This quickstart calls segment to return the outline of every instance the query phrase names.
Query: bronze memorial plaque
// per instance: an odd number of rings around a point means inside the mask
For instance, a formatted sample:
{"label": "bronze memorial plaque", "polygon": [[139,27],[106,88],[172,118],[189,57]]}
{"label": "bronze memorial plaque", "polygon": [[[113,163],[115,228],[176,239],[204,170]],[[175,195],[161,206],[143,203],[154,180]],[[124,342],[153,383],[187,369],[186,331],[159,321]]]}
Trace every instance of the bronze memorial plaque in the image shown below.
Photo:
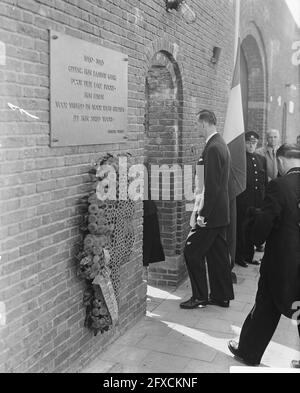
{"label": "bronze memorial plaque", "polygon": [[69,146],[120,143],[126,142],[127,128],[128,78],[128,56],[116,51],[50,30],[50,51],[51,55],[50,66],[51,120],[51,146]]}

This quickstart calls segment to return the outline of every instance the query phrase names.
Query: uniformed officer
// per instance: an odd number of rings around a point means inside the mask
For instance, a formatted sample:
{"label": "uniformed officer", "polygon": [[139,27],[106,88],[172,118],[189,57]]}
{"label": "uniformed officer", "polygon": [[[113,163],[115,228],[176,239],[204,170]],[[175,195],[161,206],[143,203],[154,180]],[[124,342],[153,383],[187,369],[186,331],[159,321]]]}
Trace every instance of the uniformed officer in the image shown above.
{"label": "uniformed officer", "polygon": [[236,258],[235,263],[243,267],[248,267],[249,264],[259,265],[259,262],[253,260],[255,252],[255,246],[245,230],[245,223],[247,210],[251,207],[260,208],[262,205],[268,181],[267,170],[267,163],[265,158],[257,154],[256,150],[259,139],[259,135],[255,132],[248,132],[245,134],[246,144],[247,170],[247,186],[245,191],[237,197],[237,243]]}

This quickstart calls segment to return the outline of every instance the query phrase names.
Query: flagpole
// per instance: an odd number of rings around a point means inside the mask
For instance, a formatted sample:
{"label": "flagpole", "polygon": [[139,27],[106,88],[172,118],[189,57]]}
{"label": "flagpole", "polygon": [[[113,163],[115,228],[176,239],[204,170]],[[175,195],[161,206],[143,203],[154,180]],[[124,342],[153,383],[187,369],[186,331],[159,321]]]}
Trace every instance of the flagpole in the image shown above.
{"label": "flagpole", "polygon": [[241,4],[241,0],[236,0],[236,6],[235,25],[235,37],[234,56],[234,64],[236,63],[238,47],[239,38],[240,34],[240,20]]}

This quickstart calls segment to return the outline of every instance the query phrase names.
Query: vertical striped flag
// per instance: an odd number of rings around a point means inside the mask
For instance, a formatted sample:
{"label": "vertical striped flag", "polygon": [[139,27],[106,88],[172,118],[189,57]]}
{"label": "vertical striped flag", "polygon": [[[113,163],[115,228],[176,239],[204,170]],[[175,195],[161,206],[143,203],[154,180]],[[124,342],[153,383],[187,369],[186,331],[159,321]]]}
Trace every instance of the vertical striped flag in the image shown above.
{"label": "vertical striped flag", "polygon": [[241,57],[240,31],[240,16],[241,0],[235,0],[236,12],[235,51],[235,65],[232,85],[229,100],[223,136],[227,144],[231,154],[231,158],[232,162],[231,167],[229,186],[230,208],[230,224],[227,231],[228,243],[231,259],[232,269],[234,266],[236,251],[237,209],[236,202],[236,197],[242,193],[246,188],[246,164],[245,133],[245,129],[243,113],[242,94],[240,78],[240,61]]}
{"label": "vertical striped flag", "polygon": [[232,164],[231,176],[233,181],[232,188],[233,196],[235,197],[242,193],[246,188],[246,164],[245,141],[245,130],[243,112],[242,96],[240,78],[240,40],[238,40],[237,54],[231,91],[228,106],[223,137],[228,145],[231,154]]}

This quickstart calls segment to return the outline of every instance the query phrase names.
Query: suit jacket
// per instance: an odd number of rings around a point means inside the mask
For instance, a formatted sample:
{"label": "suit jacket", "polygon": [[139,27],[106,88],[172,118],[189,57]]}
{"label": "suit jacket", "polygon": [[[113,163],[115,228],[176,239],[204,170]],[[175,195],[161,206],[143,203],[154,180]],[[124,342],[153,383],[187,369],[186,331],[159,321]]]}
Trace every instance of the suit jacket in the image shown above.
{"label": "suit jacket", "polygon": [[204,200],[204,205],[201,211],[200,215],[204,217],[207,223],[207,228],[216,228],[228,226],[230,222],[229,193],[229,178],[231,163],[230,152],[224,140],[221,135],[217,134],[210,139],[205,148],[203,153],[204,169],[204,181],[205,185]]}
{"label": "suit jacket", "polygon": [[268,181],[275,180],[278,176],[278,169],[276,156],[275,158],[272,153],[272,149],[267,147],[263,147],[256,150],[256,153],[264,157],[265,157],[266,161],[267,161],[267,165]]}
{"label": "suit jacket", "polygon": [[266,278],[275,303],[282,314],[290,318],[296,312],[292,308],[294,303],[300,300],[300,172],[300,168],[295,168],[286,175],[269,183],[265,199],[261,210],[256,212],[254,216],[254,221],[251,226],[253,240],[256,245],[261,245],[266,241],[265,253],[261,268],[261,272]]}
{"label": "suit jacket", "polygon": [[265,157],[259,155],[255,153],[254,154],[246,153],[247,161],[247,183],[246,190],[241,194],[237,198],[238,210],[247,212],[246,211],[248,207],[261,207],[264,199],[265,195],[266,188],[268,184],[267,163]]}

